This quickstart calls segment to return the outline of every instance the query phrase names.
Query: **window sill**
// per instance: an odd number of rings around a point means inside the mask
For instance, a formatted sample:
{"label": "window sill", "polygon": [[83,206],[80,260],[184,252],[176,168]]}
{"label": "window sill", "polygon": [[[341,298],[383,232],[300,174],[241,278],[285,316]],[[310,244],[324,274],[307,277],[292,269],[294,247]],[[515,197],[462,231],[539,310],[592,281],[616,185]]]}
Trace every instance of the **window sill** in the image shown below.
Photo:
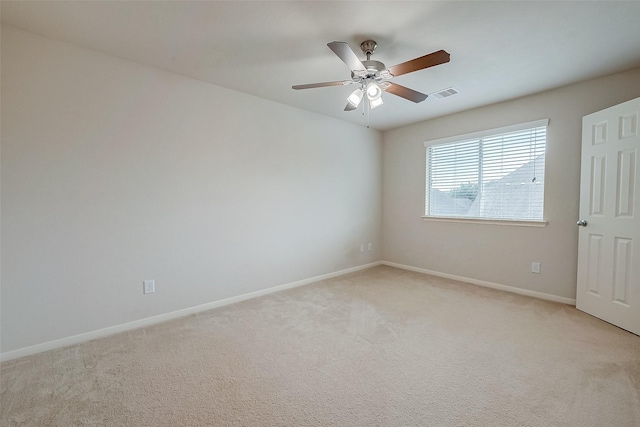
{"label": "window sill", "polygon": [[546,227],[547,221],[516,220],[496,219],[468,218],[445,217],[430,216],[422,216],[423,221],[443,222],[464,223],[468,223],[488,225],[516,226],[531,227]]}

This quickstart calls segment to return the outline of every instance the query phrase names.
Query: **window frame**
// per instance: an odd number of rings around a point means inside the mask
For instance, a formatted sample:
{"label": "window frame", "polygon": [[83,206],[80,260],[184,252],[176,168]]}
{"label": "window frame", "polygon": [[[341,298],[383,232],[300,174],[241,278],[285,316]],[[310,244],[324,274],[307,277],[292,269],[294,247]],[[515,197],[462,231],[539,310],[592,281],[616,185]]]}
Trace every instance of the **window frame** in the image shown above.
{"label": "window frame", "polygon": [[[451,143],[459,143],[476,139],[481,139],[502,134],[540,127],[548,127],[549,123],[549,118],[537,120],[464,134],[424,141],[424,146],[426,150],[425,161],[425,169],[424,214],[422,217],[424,221],[469,223],[480,224],[503,225],[511,225],[533,227],[545,227],[548,223],[545,216],[544,199],[543,202],[543,217],[541,220],[523,219],[509,219],[495,218],[450,216],[428,215],[429,201],[427,193],[430,189],[428,181],[429,177],[429,149],[431,146]],[[548,131],[545,140],[545,154],[547,150],[548,135]],[[543,198],[546,198],[546,190],[543,194]],[[545,176],[546,174],[546,163],[545,165]]]}

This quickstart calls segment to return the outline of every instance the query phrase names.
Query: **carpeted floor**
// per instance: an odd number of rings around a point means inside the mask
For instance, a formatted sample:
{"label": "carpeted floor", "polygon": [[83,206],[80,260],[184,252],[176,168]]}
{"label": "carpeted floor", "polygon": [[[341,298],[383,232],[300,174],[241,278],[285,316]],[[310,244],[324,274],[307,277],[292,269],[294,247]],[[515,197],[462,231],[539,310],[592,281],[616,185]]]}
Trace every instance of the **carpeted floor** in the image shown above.
{"label": "carpeted floor", "polygon": [[640,426],[640,338],[567,306],[388,267],[378,267],[139,330],[1,364],[1,426],[52,426],[452,426]]}

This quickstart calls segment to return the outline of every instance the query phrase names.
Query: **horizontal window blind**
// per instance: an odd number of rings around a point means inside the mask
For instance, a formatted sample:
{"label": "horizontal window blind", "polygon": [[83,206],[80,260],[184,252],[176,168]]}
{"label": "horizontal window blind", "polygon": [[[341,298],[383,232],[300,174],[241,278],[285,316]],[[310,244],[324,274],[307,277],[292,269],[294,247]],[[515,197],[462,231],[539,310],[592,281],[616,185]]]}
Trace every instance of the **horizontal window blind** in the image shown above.
{"label": "horizontal window blind", "polygon": [[483,132],[480,136],[466,135],[459,140],[447,138],[446,142],[427,143],[427,155],[426,216],[433,216],[523,220],[543,220],[544,200],[544,179],[547,120],[507,128],[506,133],[500,130]]}

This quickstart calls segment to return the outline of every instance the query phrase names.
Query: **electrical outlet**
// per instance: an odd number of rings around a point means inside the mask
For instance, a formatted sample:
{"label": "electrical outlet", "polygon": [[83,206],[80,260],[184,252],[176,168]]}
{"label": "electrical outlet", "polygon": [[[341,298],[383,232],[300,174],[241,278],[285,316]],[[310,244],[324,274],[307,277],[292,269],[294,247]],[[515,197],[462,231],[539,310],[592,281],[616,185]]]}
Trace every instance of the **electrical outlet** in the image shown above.
{"label": "electrical outlet", "polygon": [[371,251],[373,247],[372,243],[368,243],[368,251]]}
{"label": "electrical outlet", "polygon": [[534,273],[539,274],[540,272],[540,263],[538,262],[531,262],[531,272]]}
{"label": "electrical outlet", "polygon": [[155,291],[155,280],[144,280],[143,285],[143,293],[146,294],[154,293]]}
{"label": "electrical outlet", "polygon": [[364,252],[365,247],[364,244],[361,244],[360,247],[360,252]]}

